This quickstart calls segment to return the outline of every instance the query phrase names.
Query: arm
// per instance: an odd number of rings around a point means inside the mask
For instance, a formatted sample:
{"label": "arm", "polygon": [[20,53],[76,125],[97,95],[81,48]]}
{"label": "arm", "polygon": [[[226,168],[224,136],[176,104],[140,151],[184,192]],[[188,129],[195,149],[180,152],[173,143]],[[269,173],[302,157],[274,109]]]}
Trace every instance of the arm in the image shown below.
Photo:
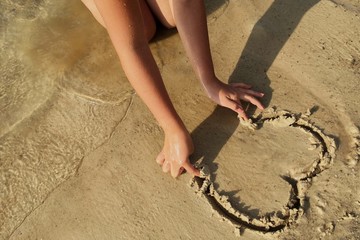
{"label": "arm", "polygon": [[[99,0],[94,1],[104,21],[105,25],[119,58],[124,71],[127,77],[137,93],[148,107],[165,132],[165,143],[162,153],[163,157],[172,158],[174,163],[162,170],[167,171],[171,170],[172,176],[178,176],[180,167],[184,168],[189,172],[198,175],[198,171],[189,162],[188,157],[193,151],[192,141],[182,121],[173,106],[163,83],[160,73],[149,48],[145,34],[142,18],[139,17],[141,13],[138,1],[130,0],[109,0],[105,1]],[[162,157],[158,157],[158,162],[162,161]]]}
{"label": "arm", "polygon": [[130,82],[138,94],[147,105],[159,123],[163,128],[170,126],[182,127],[182,123],[173,106],[167,93],[158,69],[148,46],[141,17],[139,17],[140,9],[137,1],[129,0],[110,0],[104,1],[96,0],[95,2],[104,20],[104,22],[119,58],[124,71]]}
{"label": "arm", "polygon": [[249,89],[251,86],[241,83],[230,85],[225,84],[218,80],[215,74],[211,55],[207,28],[205,7],[203,0],[192,0],[188,1],[182,0],[170,0],[174,19],[180,36],[187,54],[192,64],[193,68],[203,87],[210,98],[220,105],[227,107],[238,113],[244,120],[248,119],[241,105],[240,100],[244,100],[252,103],[261,109],[263,109],[262,104],[254,97],[262,97],[263,94]]}

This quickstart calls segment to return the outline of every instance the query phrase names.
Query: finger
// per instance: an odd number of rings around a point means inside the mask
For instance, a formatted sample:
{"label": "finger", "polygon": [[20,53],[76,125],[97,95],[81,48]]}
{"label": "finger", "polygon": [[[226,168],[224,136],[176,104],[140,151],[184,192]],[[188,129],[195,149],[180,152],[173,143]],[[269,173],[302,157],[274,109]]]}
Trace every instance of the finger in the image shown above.
{"label": "finger", "polygon": [[188,159],[183,165],[183,168],[189,173],[195,176],[200,176],[200,171],[193,166],[189,161]]}
{"label": "finger", "polygon": [[233,83],[229,84],[235,87],[238,87],[248,89],[249,89],[253,86],[243,83]]}
{"label": "finger", "polygon": [[260,101],[253,97],[248,95],[244,95],[243,98],[244,100],[248,101],[259,108],[259,109],[264,110],[264,108]]}
{"label": "finger", "polygon": [[156,161],[159,165],[163,165],[163,164],[165,160],[165,154],[162,152],[160,152],[157,157],[156,160]]}
{"label": "finger", "polygon": [[180,174],[180,166],[178,164],[172,163],[171,166],[171,176],[174,178],[178,177]]}
{"label": "finger", "polygon": [[254,96],[259,97],[263,97],[264,95],[264,93],[258,92],[253,90],[247,89],[242,89],[241,92],[244,93]]}
{"label": "finger", "polygon": [[164,173],[166,173],[170,171],[170,163],[168,162],[166,160],[162,166],[162,169]]}
{"label": "finger", "polygon": [[246,114],[244,110],[242,109],[240,109],[236,112],[238,113],[238,117],[239,115],[243,120],[248,121],[249,119]]}
{"label": "finger", "polygon": [[248,118],[245,112],[242,107],[240,102],[232,100],[233,99],[227,99],[229,100],[226,106],[227,107],[231,109],[237,113],[238,113],[239,116],[245,120],[248,120]]}

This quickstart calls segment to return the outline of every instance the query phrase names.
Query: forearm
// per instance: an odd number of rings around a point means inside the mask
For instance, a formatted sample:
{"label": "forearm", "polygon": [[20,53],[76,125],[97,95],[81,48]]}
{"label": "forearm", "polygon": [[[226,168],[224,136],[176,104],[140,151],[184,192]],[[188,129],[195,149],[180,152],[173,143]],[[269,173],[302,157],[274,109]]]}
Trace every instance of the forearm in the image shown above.
{"label": "forearm", "polygon": [[160,73],[148,46],[146,45],[139,48],[131,48],[126,50],[122,50],[119,54],[120,60],[125,74],[137,93],[147,106],[161,126],[165,130],[177,128],[184,128],[183,124],[172,104],[161,77]]}
{"label": "forearm", "polygon": [[110,37],[121,62],[124,71],[128,79],[140,97],[148,107],[164,130],[171,128],[183,128],[183,124],[173,106],[167,93],[158,69],[149,48],[145,34],[143,21],[139,15],[141,12],[138,1],[130,0],[109,0],[105,1],[99,0],[94,0],[101,15]]}
{"label": "forearm", "polygon": [[215,77],[214,68],[211,55],[206,18],[205,6],[203,0],[193,0],[187,1],[171,0],[174,17],[178,31],[183,43],[186,52],[190,60],[194,70],[197,76],[203,85],[211,84]]}

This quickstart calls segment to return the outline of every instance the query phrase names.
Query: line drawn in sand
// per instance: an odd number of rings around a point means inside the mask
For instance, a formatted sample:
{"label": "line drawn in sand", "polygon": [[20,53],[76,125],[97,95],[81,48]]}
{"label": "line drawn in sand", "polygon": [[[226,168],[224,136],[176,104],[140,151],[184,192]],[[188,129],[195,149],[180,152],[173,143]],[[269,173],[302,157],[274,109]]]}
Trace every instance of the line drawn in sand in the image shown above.
{"label": "line drawn in sand", "polygon": [[309,118],[312,113],[310,109],[304,114],[296,114],[283,110],[277,110],[274,108],[270,108],[253,119],[246,122],[241,121],[242,125],[254,130],[262,127],[267,122],[279,127],[290,127],[298,129],[311,136],[309,138],[312,148],[319,148],[318,158],[312,162],[310,166],[301,170],[294,170],[285,176],[281,176],[283,180],[289,183],[291,187],[289,199],[283,208],[274,213],[270,213],[257,217],[252,217],[234,208],[229,201],[229,197],[218,193],[214,186],[213,178],[209,170],[208,166],[204,165],[201,168],[201,176],[192,178],[190,184],[197,194],[205,198],[214,211],[220,216],[223,221],[227,221],[235,227],[235,234],[239,236],[243,233],[245,229],[249,229],[264,233],[272,233],[281,232],[294,223],[304,214],[306,202],[306,193],[311,184],[312,178],[316,176],[323,171],[329,168],[335,156],[336,146],[334,139],[324,134],[320,129],[310,122]]}

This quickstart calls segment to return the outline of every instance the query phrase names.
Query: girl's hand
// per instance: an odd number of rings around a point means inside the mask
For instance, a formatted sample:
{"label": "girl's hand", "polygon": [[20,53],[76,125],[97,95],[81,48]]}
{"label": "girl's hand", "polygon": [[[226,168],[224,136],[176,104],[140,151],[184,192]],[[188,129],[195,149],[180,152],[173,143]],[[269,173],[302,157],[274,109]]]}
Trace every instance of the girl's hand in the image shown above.
{"label": "girl's hand", "polygon": [[176,178],[185,170],[191,174],[197,176],[201,175],[200,174],[199,170],[192,165],[189,160],[189,156],[193,153],[194,149],[193,143],[191,137],[186,129],[172,129],[165,132],[165,137],[164,146],[162,150],[156,159],[156,162],[162,166],[162,170],[166,173],[170,171],[172,176],[172,177]]}
{"label": "girl's hand", "polygon": [[209,84],[205,85],[204,87],[210,99],[211,99],[218,104],[224,107],[226,107],[238,113],[241,118],[245,120],[249,120],[242,105],[240,100],[249,102],[256,106],[263,111],[264,107],[256,97],[263,97],[265,94],[251,90],[251,86],[244,83],[240,83],[226,84],[222,82],[216,78],[216,79]]}

